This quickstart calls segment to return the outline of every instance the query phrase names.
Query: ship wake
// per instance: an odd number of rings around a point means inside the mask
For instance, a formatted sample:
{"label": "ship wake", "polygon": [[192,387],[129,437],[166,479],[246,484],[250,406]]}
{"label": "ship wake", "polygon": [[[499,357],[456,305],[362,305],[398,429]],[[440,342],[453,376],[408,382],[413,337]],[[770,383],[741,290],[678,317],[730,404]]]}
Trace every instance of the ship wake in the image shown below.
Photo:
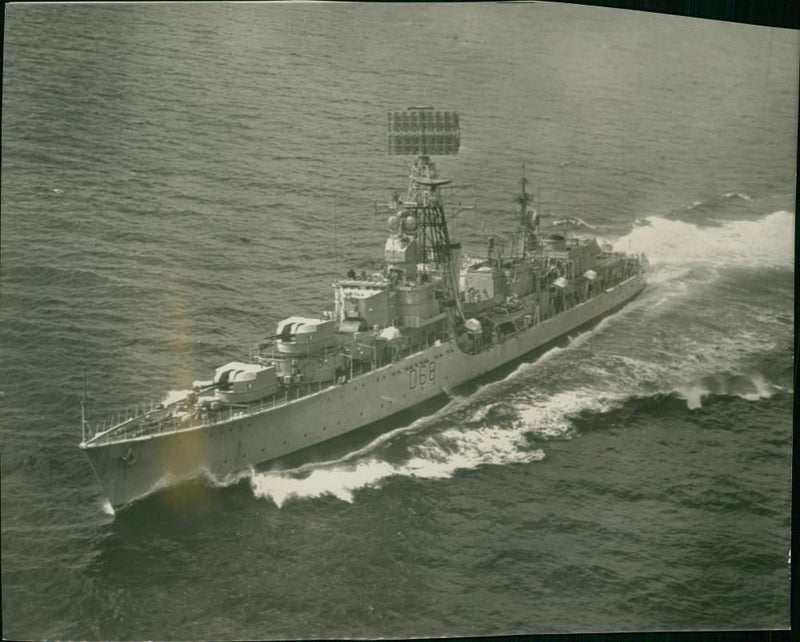
{"label": "ship wake", "polygon": [[453,428],[428,436],[409,448],[407,459],[400,463],[394,463],[376,456],[365,457],[351,462],[319,466],[308,472],[290,471],[253,473],[249,479],[254,496],[272,500],[279,508],[291,499],[307,499],[330,495],[348,503],[353,501],[355,491],[370,487],[376,487],[389,478],[397,476],[431,480],[451,478],[456,471],[486,465],[506,465],[510,463],[527,463],[543,459],[545,455],[542,450],[525,448],[522,432],[496,427],[483,427],[468,431]]}
{"label": "ship wake", "polygon": [[[634,227],[629,234],[614,242],[615,250],[640,253],[645,252],[653,267],[689,270],[698,265],[714,267],[743,267],[794,268],[794,232],[795,214],[780,209],[756,220],[739,220],[727,221],[717,227],[704,227],[694,223],[653,216],[642,219],[645,224]],[[666,278],[673,275],[669,271]]]}

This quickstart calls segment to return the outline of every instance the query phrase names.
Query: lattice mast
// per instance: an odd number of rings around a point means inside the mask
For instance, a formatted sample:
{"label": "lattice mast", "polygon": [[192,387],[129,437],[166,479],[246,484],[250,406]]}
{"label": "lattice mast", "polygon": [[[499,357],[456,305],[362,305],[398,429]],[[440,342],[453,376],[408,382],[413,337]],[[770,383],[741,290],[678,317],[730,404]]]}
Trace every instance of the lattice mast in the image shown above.
{"label": "lattice mast", "polygon": [[515,200],[519,206],[519,229],[516,235],[520,240],[519,256],[523,257],[527,256],[530,251],[538,247],[539,217],[538,213],[535,207],[528,209],[528,205],[533,201],[532,197],[527,193],[526,187],[529,182],[525,175],[525,163],[522,163],[521,192],[515,196]]}
{"label": "lattice mast", "polygon": [[460,142],[459,118],[457,112],[435,110],[430,107],[411,107],[404,111],[393,111],[388,113],[388,133],[389,155],[413,155],[418,157],[411,167],[408,187],[405,202],[398,202],[398,213],[404,217],[413,216],[419,226],[417,237],[420,247],[420,255],[425,263],[432,263],[450,278],[457,266],[452,266],[454,255],[461,246],[450,239],[442,199],[440,187],[449,184],[452,180],[439,178],[435,165],[429,157],[433,155],[454,155],[458,153]]}

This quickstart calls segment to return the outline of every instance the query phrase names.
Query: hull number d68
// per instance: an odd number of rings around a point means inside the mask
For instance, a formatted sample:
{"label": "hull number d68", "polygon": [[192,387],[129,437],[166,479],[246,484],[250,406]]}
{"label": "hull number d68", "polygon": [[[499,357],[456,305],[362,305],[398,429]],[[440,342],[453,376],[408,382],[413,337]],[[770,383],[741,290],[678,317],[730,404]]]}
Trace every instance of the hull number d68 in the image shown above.
{"label": "hull number d68", "polygon": [[411,368],[409,372],[409,389],[413,390],[418,386],[423,387],[428,383],[435,383],[436,379],[436,361],[429,361],[429,362],[416,365]]}

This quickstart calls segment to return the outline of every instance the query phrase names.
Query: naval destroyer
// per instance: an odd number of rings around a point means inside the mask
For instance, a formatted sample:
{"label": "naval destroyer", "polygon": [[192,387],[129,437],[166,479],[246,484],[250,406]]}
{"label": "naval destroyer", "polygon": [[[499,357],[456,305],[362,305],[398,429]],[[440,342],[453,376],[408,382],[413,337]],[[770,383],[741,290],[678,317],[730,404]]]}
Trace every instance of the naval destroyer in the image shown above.
{"label": "naval destroyer", "polygon": [[386,207],[388,215],[383,269],[371,274],[352,271],[334,284],[334,309],[317,316],[291,316],[282,320],[250,359],[228,362],[175,398],[108,423],[90,424],[83,408],[81,449],[85,452],[109,502],[116,509],[166,486],[208,474],[218,479],[361,428],[431,399],[521,357],[617,309],[641,292],[646,282],[646,257],[630,256],[555,224],[544,226],[527,190],[523,169],[517,228],[502,244],[489,237],[484,258],[462,257],[460,244],[451,236],[444,208],[451,180],[441,177],[431,157],[457,154],[460,144],[459,114],[425,107],[388,113],[388,153],[413,158],[406,194],[397,193]]}

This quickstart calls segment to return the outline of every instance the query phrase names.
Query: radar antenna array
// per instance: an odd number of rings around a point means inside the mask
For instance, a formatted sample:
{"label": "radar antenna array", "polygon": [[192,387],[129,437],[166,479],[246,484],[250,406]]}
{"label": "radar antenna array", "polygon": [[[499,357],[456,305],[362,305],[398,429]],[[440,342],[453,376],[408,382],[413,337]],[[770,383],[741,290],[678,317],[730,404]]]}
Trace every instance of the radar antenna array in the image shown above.
{"label": "radar antenna array", "polygon": [[407,196],[403,204],[406,213],[414,216],[419,223],[419,237],[423,260],[432,262],[449,272],[454,250],[460,249],[460,244],[451,242],[441,196],[441,187],[449,184],[452,180],[439,178],[435,165],[430,159],[431,155],[457,155],[460,144],[459,116],[457,112],[436,110],[431,107],[410,107],[405,111],[392,111],[388,113],[388,146],[390,155],[410,155],[418,157],[411,166]]}
{"label": "radar antenna array", "polygon": [[388,138],[390,155],[411,155],[416,156],[445,155],[454,155],[458,153],[460,142],[459,118],[457,112],[435,110],[429,107],[411,107],[404,111],[392,111],[388,113]]}

